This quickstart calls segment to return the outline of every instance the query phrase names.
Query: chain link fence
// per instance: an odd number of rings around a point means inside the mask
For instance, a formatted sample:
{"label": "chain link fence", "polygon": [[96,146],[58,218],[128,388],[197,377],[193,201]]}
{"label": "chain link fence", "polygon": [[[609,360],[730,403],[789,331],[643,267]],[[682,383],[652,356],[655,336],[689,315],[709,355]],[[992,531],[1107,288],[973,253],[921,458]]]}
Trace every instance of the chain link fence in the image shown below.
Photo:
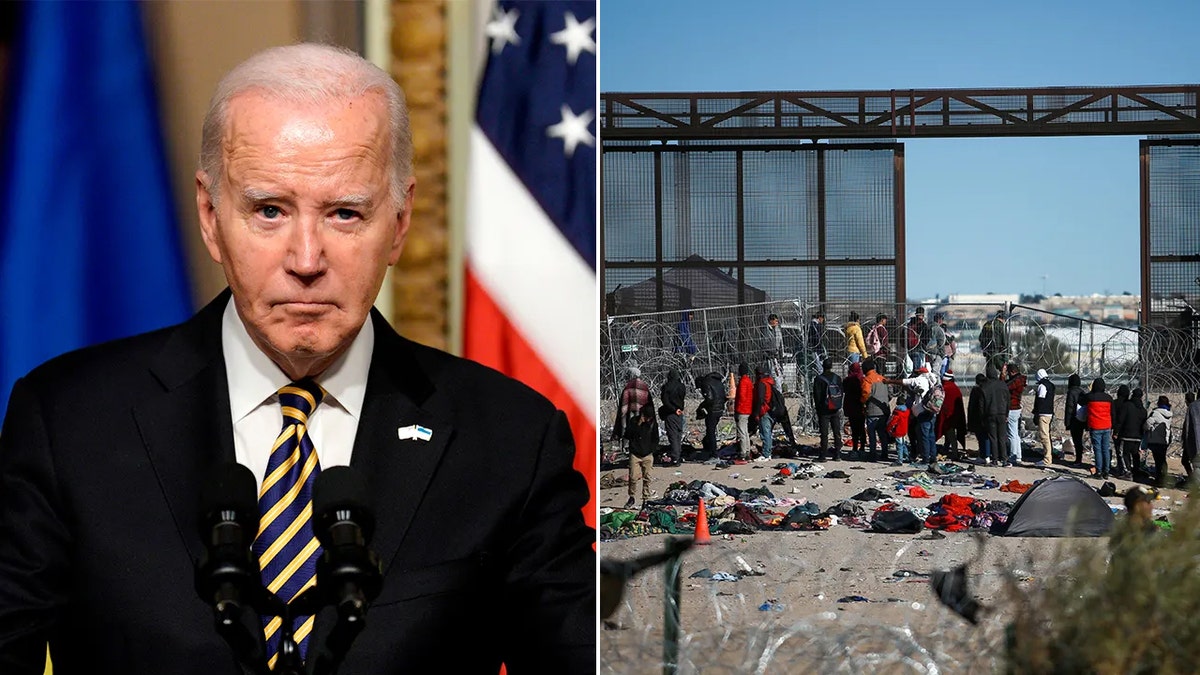
{"label": "chain link fence", "polygon": [[[930,303],[922,305],[900,305],[876,302],[836,302],[816,304],[796,299],[674,312],[649,313],[609,317],[600,324],[602,420],[614,419],[617,400],[634,366],[649,385],[656,400],[670,370],[679,369],[690,389],[695,378],[710,372],[736,373],[739,362],[769,369],[794,410],[793,423],[800,429],[811,430],[816,422],[808,393],[822,357],[832,358],[835,371],[844,376],[850,364],[846,330],[855,313],[866,341],[880,316],[887,336],[880,352],[884,374],[892,378],[910,371],[914,360],[926,360],[928,353],[945,358],[946,348],[925,344],[922,331],[909,329],[909,322],[920,307],[929,321],[943,316],[945,332],[953,346],[948,365],[963,389],[972,387],[977,374],[985,372],[988,362],[1017,362],[1032,381],[1038,369],[1045,369],[1056,384],[1065,385],[1070,374],[1079,374],[1085,386],[1098,377],[1110,383],[1144,387],[1148,393],[1179,393],[1200,388],[1200,340],[1195,331],[1157,326],[1111,324],[1023,305]],[[980,337],[990,323],[993,333],[1003,333],[1005,346],[999,353],[985,353]],[[818,312],[824,315],[819,348],[809,345],[810,325]],[[783,347],[779,351],[767,321],[771,315],[779,316]],[[1008,317],[1003,323],[991,323],[1000,310]]]}

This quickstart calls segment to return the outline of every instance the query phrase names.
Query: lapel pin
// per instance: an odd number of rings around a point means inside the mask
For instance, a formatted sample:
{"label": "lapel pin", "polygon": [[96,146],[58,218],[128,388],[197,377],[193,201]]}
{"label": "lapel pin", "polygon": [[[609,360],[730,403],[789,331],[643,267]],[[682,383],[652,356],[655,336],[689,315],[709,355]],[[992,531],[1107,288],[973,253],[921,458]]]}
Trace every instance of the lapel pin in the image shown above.
{"label": "lapel pin", "polygon": [[398,428],[398,438],[401,440],[412,440],[429,441],[432,436],[432,430],[428,428],[417,425],[410,425],[410,426]]}

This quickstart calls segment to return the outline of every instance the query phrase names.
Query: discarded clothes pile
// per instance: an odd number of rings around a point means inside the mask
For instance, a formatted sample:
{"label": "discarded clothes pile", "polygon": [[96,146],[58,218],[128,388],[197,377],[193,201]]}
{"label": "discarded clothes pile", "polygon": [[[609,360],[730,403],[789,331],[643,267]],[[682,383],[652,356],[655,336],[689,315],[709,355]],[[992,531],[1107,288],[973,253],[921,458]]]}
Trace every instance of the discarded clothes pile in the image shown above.
{"label": "discarded clothes pile", "polygon": [[987,501],[952,493],[944,496],[931,507],[931,514],[925,521],[925,526],[930,529],[956,532],[971,529],[993,530],[1007,521],[1007,514],[1011,507],[1011,503],[1000,501]]}
{"label": "discarded clothes pile", "polygon": [[871,517],[870,526],[871,531],[894,534],[915,534],[921,532],[924,528],[924,522],[918,515],[911,510],[893,503],[886,503],[875,509]]}
{"label": "discarded clothes pile", "polygon": [[[640,513],[632,511],[618,510],[610,510],[606,513],[602,511],[600,519],[600,540],[610,540],[657,534],[690,534],[694,528],[685,523],[685,517],[681,517],[673,507],[650,508]],[[695,514],[687,514],[691,518],[694,522]]]}
{"label": "discarded clothes pile", "polygon": [[1022,483],[1014,479],[1000,486],[999,490],[1003,492],[1008,492],[1020,494],[1029,490],[1033,485],[1029,483]]}

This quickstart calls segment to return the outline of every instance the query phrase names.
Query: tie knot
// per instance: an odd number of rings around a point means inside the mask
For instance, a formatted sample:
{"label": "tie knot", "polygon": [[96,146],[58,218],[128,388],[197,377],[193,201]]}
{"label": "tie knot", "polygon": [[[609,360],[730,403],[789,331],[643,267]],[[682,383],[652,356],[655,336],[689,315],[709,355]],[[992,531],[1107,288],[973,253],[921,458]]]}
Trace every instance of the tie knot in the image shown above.
{"label": "tie knot", "polygon": [[283,387],[278,392],[280,403],[285,421],[289,420],[307,425],[308,418],[321,402],[325,393],[321,387],[311,379],[306,378]]}

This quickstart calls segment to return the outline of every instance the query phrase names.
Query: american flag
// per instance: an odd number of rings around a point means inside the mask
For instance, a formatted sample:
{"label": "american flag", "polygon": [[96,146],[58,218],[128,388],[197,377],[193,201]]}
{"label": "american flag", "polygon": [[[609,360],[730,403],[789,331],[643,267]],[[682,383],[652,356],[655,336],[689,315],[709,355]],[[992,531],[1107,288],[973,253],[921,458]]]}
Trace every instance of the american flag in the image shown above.
{"label": "american flag", "polygon": [[576,466],[592,485],[592,498],[584,512],[589,524],[595,526],[595,493],[598,380],[598,292],[596,286],[596,1],[577,2],[497,2],[485,29],[489,52],[480,87],[475,125],[472,131],[466,243],[464,355],[516,378],[537,389],[567,414],[577,446]]}

